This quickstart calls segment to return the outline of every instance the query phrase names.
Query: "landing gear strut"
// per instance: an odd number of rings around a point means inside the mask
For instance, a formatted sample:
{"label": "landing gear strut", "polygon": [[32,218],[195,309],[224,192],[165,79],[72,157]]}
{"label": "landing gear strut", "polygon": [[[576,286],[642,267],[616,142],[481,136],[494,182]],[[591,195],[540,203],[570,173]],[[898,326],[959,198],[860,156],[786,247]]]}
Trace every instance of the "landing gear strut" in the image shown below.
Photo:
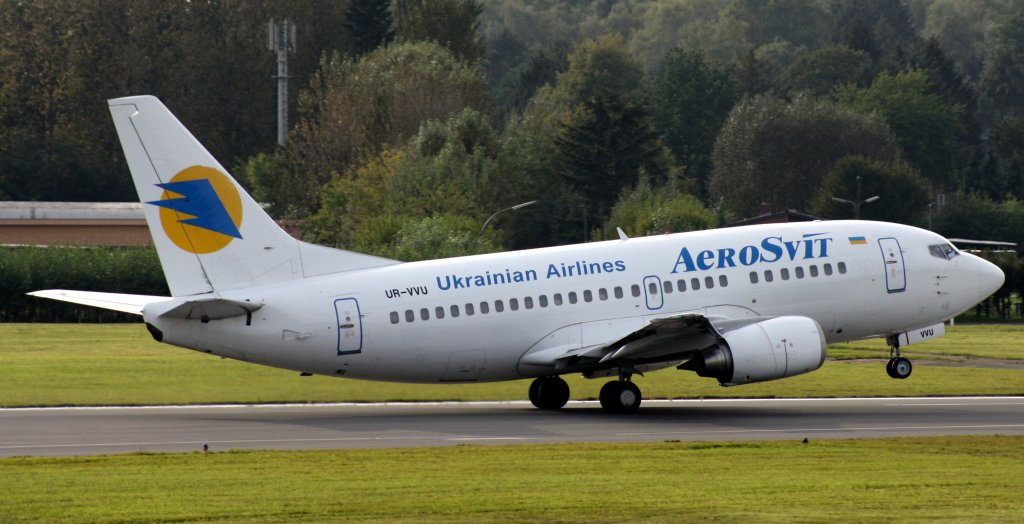
{"label": "landing gear strut", "polygon": [[906,379],[912,374],[912,365],[910,360],[901,356],[900,352],[898,338],[891,336],[887,338],[890,348],[890,359],[886,366],[886,372],[891,378],[898,379]]}
{"label": "landing gear strut", "polygon": [[627,374],[623,374],[618,381],[612,381],[605,384],[600,391],[599,398],[602,407],[606,412],[618,414],[627,414],[636,412],[639,408],[641,403],[641,393],[639,388],[633,383],[629,381],[630,376]]}
{"label": "landing gear strut", "polygon": [[557,376],[536,378],[531,384],[529,390],[529,399],[535,407],[545,410],[556,410],[561,408],[567,403],[570,393],[568,385],[564,380]]}

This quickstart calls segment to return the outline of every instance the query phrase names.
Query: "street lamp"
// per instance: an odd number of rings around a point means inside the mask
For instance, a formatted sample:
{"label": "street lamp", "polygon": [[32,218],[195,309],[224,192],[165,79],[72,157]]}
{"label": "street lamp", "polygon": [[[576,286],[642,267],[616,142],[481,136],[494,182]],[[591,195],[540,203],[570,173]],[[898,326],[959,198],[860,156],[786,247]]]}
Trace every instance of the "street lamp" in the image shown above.
{"label": "street lamp", "polygon": [[856,180],[857,187],[856,192],[856,199],[852,201],[836,197],[832,197],[832,200],[841,203],[845,203],[853,206],[855,219],[859,219],[859,210],[861,205],[871,203],[880,200],[880,196],[873,196],[863,200],[860,200],[861,186],[861,177],[857,175]]}
{"label": "street lamp", "polygon": [[522,203],[502,209],[494,213],[486,219],[481,228],[481,233],[483,233],[489,223],[498,215],[504,212],[517,210],[534,204],[538,201],[536,200],[532,200],[527,202]]}

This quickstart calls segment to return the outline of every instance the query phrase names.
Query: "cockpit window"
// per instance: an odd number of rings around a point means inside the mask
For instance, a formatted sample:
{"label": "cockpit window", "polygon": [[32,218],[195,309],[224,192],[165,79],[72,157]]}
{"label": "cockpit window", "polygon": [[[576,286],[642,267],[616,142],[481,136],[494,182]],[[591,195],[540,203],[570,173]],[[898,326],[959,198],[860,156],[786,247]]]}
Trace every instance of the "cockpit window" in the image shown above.
{"label": "cockpit window", "polygon": [[932,245],[929,245],[929,250],[930,254],[938,258],[951,259],[959,255],[959,253],[954,246],[948,243]]}

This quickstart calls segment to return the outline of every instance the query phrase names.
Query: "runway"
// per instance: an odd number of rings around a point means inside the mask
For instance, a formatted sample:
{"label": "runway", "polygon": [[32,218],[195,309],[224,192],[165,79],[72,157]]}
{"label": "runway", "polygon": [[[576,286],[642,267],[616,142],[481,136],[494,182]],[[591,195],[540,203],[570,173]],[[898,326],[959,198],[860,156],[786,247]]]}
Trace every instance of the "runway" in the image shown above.
{"label": "runway", "polygon": [[858,438],[939,435],[995,434],[1024,435],[1024,397],[950,397],[924,398],[645,401],[639,413],[631,415],[606,415],[596,402],[572,402],[557,412],[539,411],[526,402],[187,406],[87,408],[32,408],[0,409],[0,456],[50,456],[137,452],[165,452],[200,451],[205,443],[213,452],[231,449],[268,449],[361,448],[574,442],[709,441],[717,440]]}

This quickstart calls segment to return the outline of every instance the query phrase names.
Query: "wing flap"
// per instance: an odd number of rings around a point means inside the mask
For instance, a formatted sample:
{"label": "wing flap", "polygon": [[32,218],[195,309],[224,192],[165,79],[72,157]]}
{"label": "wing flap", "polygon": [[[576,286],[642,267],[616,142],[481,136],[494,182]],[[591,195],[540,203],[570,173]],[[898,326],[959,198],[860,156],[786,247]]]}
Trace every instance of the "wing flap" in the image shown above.
{"label": "wing flap", "polygon": [[[521,358],[520,364],[523,368],[544,369],[558,373],[580,371],[586,373],[596,370],[611,368],[623,364],[629,366],[678,361],[688,358],[693,354],[714,345],[724,333],[765,320],[769,317],[752,316],[744,318],[730,318],[725,316],[688,312],[649,320],[643,326],[599,343],[583,345],[577,336],[581,325],[568,326],[546,338],[547,345],[539,344]],[[563,331],[573,334],[568,337]]]}

